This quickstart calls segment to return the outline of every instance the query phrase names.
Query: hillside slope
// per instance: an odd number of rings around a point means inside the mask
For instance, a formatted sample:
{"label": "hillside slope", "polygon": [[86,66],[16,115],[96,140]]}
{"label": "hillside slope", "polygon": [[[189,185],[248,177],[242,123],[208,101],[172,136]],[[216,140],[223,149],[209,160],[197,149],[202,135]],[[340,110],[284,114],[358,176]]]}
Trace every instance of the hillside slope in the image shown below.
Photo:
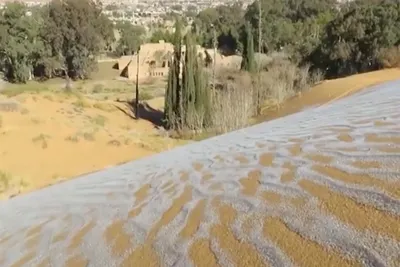
{"label": "hillside slope", "polygon": [[[60,88],[65,85],[63,80],[57,79],[40,83],[34,82],[23,85],[11,84],[7,86],[9,97],[0,92],[0,200],[31,191],[84,174],[154,154],[188,142],[169,138],[164,132],[156,130],[154,124],[162,115],[164,101],[162,94],[165,87],[162,81],[142,85],[141,94],[149,98],[158,97],[146,101],[155,112],[151,112],[141,120],[132,120],[133,113],[128,105],[114,100],[130,99],[134,85],[126,81],[112,79],[119,73],[110,72],[113,62],[99,63],[99,70],[91,80],[74,82],[75,94],[65,94]],[[387,69],[378,71],[350,76],[345,78],[325,81],[305,92],[300,96],[289,100],[277,111],[274,106],[252,122],[262,122],[297,112],[303,109],[324,104],[371,85],[400,77],[400,69]],[[3,102],[18,102],[18,109],[11,112],[2,110]]]}
{"label": "hillside slope", "polygon": [[68,266],[290,266],[400,266],[400,99],[400,81],[394,81],[365,90],[335,102],[241,130],[175,149],[147,158],[111,168],[8,200],[0,204],[0,266],[55,266],[63,262]]}

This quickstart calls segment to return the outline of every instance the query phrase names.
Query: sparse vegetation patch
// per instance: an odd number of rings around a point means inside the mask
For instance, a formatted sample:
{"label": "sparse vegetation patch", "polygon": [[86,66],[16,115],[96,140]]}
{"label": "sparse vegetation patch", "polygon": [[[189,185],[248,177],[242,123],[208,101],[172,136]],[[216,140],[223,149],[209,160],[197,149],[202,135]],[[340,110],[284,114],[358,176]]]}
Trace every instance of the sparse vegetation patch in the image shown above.
{"label": "sparse vegetation patch", "polygon": [[91,118],[91,122],[96,125],[101,126],[105,126],[106,122],[107,122],[107,118],[105,116],[101,115],[96,115],[96,116]]}
{"label": "sparse vegetation patch", "polygon": [[37,136],[33,138],[32,137],[32,142],[36,143],[40,143],[42,148],[42,149],[46,149],[48,146],[48,140],[52,137],[50,136],[45,134],[41,134]]}
{"label": "sparse vegetation patch", "polygon": [[11,179],[11,175],[8,173],[0,170],[0,193],[2,193],[8,190],[10,185]]}

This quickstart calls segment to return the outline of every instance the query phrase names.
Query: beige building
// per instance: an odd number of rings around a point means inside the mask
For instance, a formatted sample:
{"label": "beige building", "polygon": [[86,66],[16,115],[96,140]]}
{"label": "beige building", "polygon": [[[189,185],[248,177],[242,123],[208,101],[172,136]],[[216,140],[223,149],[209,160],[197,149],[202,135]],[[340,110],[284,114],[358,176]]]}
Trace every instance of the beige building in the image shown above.
{"label": "beige building", "polygon": [[[139,80],[151,78],[163,78],[168,76],[169,64],[174,49],[173,44],[161,41],[158,43],[149,43],[141,45],[139,53]],[[137,55],[129,55],[127,56],[123,56],[118,59],[118,68],[121,72],[120,75],[131,80],[136,80],[137,67],[138,61]],[[241,58],[240,56],[230,56],[226,57],[218,53],[215,57],[216,67],[219,68],[223,67],[232,68],[240,68]],[[197,50],[205,60],[207,56],[212,60],[214,59],[214,49],[205,49],[198,45],[197,46]],[[182,49],[183,56],[186,49],[184,45]]]}
{"label": "beige building", "polygon": [[[143,79],[151,77],[165,77],[168,73],[170,56],[172,55],[173,49],[173,45],[170,43],[166,43],[162,41],[158,43],[149,43],[141,45],[139,53],[139,79]],[[121,76],[125,77],[132,80],[136,79],[137,68],[138,60],[137,55],[130,55],[124,56],[118,59],[118,67],[121,72]]]}

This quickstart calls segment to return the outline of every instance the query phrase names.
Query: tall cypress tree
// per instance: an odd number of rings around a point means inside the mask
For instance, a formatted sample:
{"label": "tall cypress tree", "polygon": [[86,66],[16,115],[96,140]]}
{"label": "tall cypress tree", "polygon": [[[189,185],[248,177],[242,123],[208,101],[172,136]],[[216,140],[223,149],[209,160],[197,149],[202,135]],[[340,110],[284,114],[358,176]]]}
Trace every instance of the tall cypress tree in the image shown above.
{"label": "tall cypress tree", "polygon": [[203,67],[205,64],[201,57],[198,57],[196,63],[195,70],[196,96],[195,103],[196,111],[200,114],[202,114],[203,118],[202,127],[206,128],[211,126],[211,97],[207,74],[204,70]]}
{"label": "tall cypress tree", "polygon": [[[179,21],[176,25],[174,44],[174,53],[170,63],[170,67],[168,77],[168,81],[166,89],[165,104],[165,111],[164,113],[167,127],[175,129],[195,129],[202,128],[209,125],[210,118],[211,113],[210,109],[211,105],[207,77],[203,69],[203,64],[197,54],[197,50],[193,40],[193,36],[189,33],[185,36],[185,48],[186,48],[184,60],[182,60],[182,47],[180,27]],[[181,63],[183,63],[181,71]],[[179,78],[182,74],[182,79]]]}
{"label": "tall cypress tree", "polygon": [[241,69],[244,70],[251,72],[255,72],[256,70],[256,66],[254,52],[254,43],[253,36],[251,30],[250,24],[246,22],[245,29],[246,39],[246,43],[244,46],[242,61],[241,65]]}
{"label": "tall cypress tree", "polygon": [[196,95],[195,76],[194,72],[196,60],[196,49],[193,44],[191,33],[187,33],[185,37],[185,46],[186,50],[185,55],[185,59],[183,67],[182,86],[182,90],[183,110],[182,119],[185,123],[185,126],[191,128],[192,120],[195,113],[195,108],[194,104]]}
{"label": "tall cypress tree", "polygon": [[170,63],[170,68],[168,74],[168,79],[165,96],[164,114],[164,118],[165,122],[167,128],[173,128],[176,121],[175,112],[174,107],[175,103],[174,99],[176,98],[175,95],[175,82],[176,80],[174,74],[174,70],[173,66],[174,62],[171,58],[169,65]]}
{"label": "tall cypress tree", "polygon": [[174,45],[174,52],[170,61],[170,65],[167,85],[165,97],[165,101],[164,118],[166,122],[166,126],[169,128],[176,128],[180,127],[181,123],[180,118],[182,110],[181,93],[180,73],[181,53],[181,24],[178,19],[175,24]]}

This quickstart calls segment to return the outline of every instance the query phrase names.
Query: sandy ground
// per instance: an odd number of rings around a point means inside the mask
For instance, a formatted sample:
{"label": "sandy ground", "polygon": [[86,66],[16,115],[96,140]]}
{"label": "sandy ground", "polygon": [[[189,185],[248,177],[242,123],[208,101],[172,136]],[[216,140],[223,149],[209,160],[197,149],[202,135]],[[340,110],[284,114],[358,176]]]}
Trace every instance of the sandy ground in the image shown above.
{"label": "sandy ground", "polygon": [[[64,94],[45,93],[32,95],[22,94],[14,98],[21,103],[17,111],[0,112],[1,119],[0,136],[0,176],[7,185],[3,193],[4,197],[14,194],[32,190],[75,176],[143,157],[169,149],[184,142],[161,136],[150,121],[144,120],[135,121],[127,115],[133,115],[126,104],[112,101],[99,101],[73,96],[68,97]],[[148,102],[155,107],[160,105],[160,99],[156,99]],[[118,109],[123,109],[127,114]]]}
{"label": "sandy ground", "polygon": [[135,161],[14,198],[0,203],[0,266],[153,266],[366,266],[385,266],[396,267],[400,265],[400,137],[400,80],[369,89],[359,94],[289,116],[159,154],[143,160]]}
{"label": "sandy ground", "polygon": [[[186,143],[161,136],[152,123],[148,120],[135,121],[114,106],[121,108],[132,116],[132,112],[124,105],[110,100],[104,100],[109,94],[90,94],[86,97],[79,98],[45,92],[46,93],[22,94],[14,98],[21,103],[18,110],[13,112],[0,112],[1,121],[0,134],[0,174],[3,189],[0,188],[0,199],[46,186],[81,174],[90,172],[153,154]],[[279,110],[266,110],[264,115],[257,121],[263,121],[272,119],[296,112],[308,107],[324,104],[345,96],[370,85],[400,77],[400,70],[394,69],[374,72],[324,82],[299,97],[290,100]],[[84,91],[107,87],[122,87],[121,82],[110,85],[109,80],[105,83],[100,81],[80,89]],[[163,99],[159,97],[147,102],[155,109],[162,110]],[[104,77],[108,73],[109,65],[104,65],[97,76]],[[133,92],[124,93],[120,91],[117,95],[128,96]],[[131,91],[132,85],[122,85]],[[110,95],[115,95],[114,88]]]}

